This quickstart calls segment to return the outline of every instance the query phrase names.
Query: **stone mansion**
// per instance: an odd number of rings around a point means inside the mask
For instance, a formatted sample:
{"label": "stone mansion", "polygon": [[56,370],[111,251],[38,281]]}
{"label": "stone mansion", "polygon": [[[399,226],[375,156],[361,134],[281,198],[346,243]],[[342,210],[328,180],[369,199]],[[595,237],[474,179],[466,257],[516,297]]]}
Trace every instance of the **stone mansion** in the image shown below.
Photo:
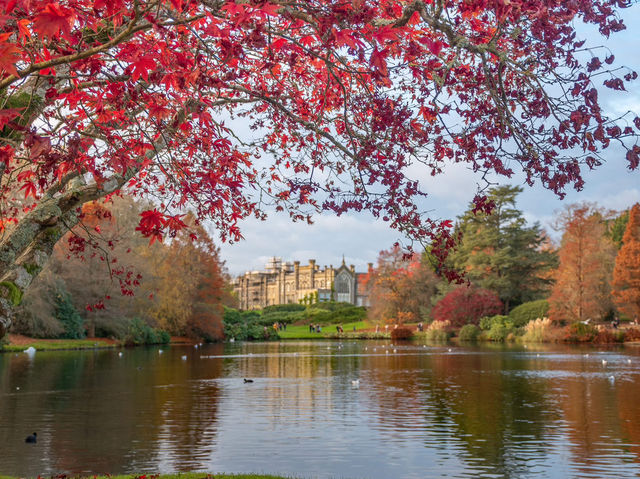
{"label": "stone mansion", "polygon": [[[299,261],[289,262],[282,262],[281,258],[272,257],[263,271],[250,271],[234,279],[232,284],[239,301],[239,308],[243,310],[259,309],[269,305],[292,303],[296,304],[312,298],[318,302],[334,301],[345,302],[360,306],[369,306],[368,293],[363,284],[363,280],[367,273],[357,273],[353,265],[347,267],[343,259],[341,267],[336,268],[324,266],[321,270],[314,259],[310,259],[308,265],[301,266]],[[369,262],[368,269],[372,270],[373,264]]]}

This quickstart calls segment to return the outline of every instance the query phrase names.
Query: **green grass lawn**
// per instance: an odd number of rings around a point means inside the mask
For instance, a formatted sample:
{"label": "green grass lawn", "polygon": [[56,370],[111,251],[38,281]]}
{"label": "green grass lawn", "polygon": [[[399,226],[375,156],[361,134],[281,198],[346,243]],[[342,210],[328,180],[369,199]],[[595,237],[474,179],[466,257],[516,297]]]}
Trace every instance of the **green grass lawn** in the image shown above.
{"label": "green grass lawn", "polygon": [[[309,325],[302,325],[298,326],[288,325],[286,331],[279,331],[278,334],[281,339],[317,339],[334,337],[337,335],[336,324],[322,326],[322,333],[309,332]],[[365,321],[358,321],[360,322],[344,323],[342,325],[344,332],[343,336],[347,337],[349,334],[353,334],[353,327],[356,326],[356,333],[365,329],[369,329],[373,327],[372,323]]]}
{"label": "green grass lawn", "polygon": [[82,349],[105,348],[112,348],[121,346],[117,343],[111,343],[103,341],[97,341],[93,339],[80,339],[74,340],[71,339],[67,340],[53,340],[49,341],[45,340],[37,340],[32,343],[22,344],[6,344],[0,347],[0,351],[11,352],[21,352],[30,347],[34,347],[37,351],[50,350],[63,350]]}

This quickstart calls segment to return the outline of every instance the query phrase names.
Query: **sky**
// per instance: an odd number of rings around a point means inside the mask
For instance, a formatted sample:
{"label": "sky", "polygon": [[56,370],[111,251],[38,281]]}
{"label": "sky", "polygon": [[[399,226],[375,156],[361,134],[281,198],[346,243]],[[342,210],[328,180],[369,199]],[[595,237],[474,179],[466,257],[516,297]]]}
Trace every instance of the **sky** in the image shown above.
{"label": "sky", "polygon": [[[313,225],[291,222],[287,214],[271,213],[266,221],[248,219],[240,224],[244,239],[234,244],[221,243],[221,255],[231,275],[235,276],[251,270],[262,270],[269,257],[276,256],[288,261],[299,260],[303,264],[313,257],[321,267],[341,264],[343,256],[347,264],[354,264],[357,271],[365,271],[369,262],[375,263],[379,252],[390,247],[397,241],[407,243],[398,232],[389,228],[388,224],[367,214],[361,213],[338,216],[324,213],[315,217]],[[510,180],[501,179],[501,184],[522,185],[525,191],[518,197],[517,206],[530,224],[537,222],[553,235],[559,235],[552,230],[553,216],[567,205],[581,201],[595,202],[608,209],[623,210],[640,201],[640,170],[628,171],[623,151],[610,149],[605,152],[606,163],[595,171],[584,171],[585,187],[579,192],[568,189],[563,200],[539,185],[528,187],[523,180],[523,175],[517,175]],[[455,218],[464,212],[475,194],[479,178],[462,164],[449,164],[442,175],[434,178],[418,173],[421,185],[429,195],[427,204],[432,218]],[[616,56],[616,64],[626,65],[640,73],[640,57],[636,54],[640,44],[640,5],[636,4],[621,13],[628,29],[613,36],[606,44]],[[636,80],[626,93],[610,95],[601,90],[601,101],[606,110],[612,113],[634,112],[640,116],[640,80]],[[591,35],[586,29],[583,35]]]}

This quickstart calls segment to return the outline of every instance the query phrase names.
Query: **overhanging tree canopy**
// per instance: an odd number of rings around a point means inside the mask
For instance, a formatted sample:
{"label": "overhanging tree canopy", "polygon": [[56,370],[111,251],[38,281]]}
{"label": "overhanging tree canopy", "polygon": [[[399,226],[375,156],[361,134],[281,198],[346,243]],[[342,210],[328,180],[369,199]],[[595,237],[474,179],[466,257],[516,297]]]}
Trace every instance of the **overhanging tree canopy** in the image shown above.
{"label": "overhanging tree canopy", "polygon": [[[0,162],[3,239],[0,245],[1,334],[9,324],[12,302],[17,302],[63,232],[78,221],[78,208],[85,202],[122,190],[157,197],[157,208],[142,214],[139,231],[154,240],[184,227],[178,212],[188,205],[201,217],[213,221],[223,236],[239,239],[238,220],[253,214],[263,218],[266,203],[289,211],[294,219],[304,219],[316,211],[370,210],[413,238],[437,241],[431,252],[442,261],[451,242],[449,221],[436,221],[422,216],[416,200],[425,194],[410,173],[416,163],[431,176],[442,173],[448,161],[465,162],[476,171],[510,176],[520,167],[531,184],[537,180],[560,195],[566,185],[582,187],[581,168],[597,166],[602,160],[601,151],[615,142],[626,148],[630,168],[638,168],[640,147],[636,145],[639,118],[608,118],[598,104],[598,91],[604,86],[618,91],[637,74],[612,67],[613,55],[585,49],[572,26],[577,19],[595,25],[604,36],[624,28],[615,10],[627,6],[627,1],[503,0],[309,0],[304,2],[235,0],[0,0]],[[491,208],[480,193],[475,200],[478,209]]]}

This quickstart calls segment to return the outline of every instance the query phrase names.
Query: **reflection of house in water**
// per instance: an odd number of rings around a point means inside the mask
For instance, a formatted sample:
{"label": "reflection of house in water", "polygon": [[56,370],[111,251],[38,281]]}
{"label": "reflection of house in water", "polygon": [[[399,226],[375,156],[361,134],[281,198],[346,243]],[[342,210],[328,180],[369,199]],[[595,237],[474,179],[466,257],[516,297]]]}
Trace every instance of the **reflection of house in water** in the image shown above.
{"label": "reflection of house in water", "polygon": [[[270,305],[279,304],[298,303],[308,300],[320,302],[333,301],[345,302],[360,306],[368,306],[368,294],[363,280],[367,273],[357,273],[353,265],[347,266],[343,260],[340,268],[334,269],[332,265],[320,268],[314,259],[309,260],[309,264],[301,266],[299,261],[283,263],[280,258],[273,257],[267,264],[265,270],[248,272],[236,278],[233,283],[234,289],[238,296],[240,309],[258,309]],[[369,271],[373,265],[369,262]]]}

